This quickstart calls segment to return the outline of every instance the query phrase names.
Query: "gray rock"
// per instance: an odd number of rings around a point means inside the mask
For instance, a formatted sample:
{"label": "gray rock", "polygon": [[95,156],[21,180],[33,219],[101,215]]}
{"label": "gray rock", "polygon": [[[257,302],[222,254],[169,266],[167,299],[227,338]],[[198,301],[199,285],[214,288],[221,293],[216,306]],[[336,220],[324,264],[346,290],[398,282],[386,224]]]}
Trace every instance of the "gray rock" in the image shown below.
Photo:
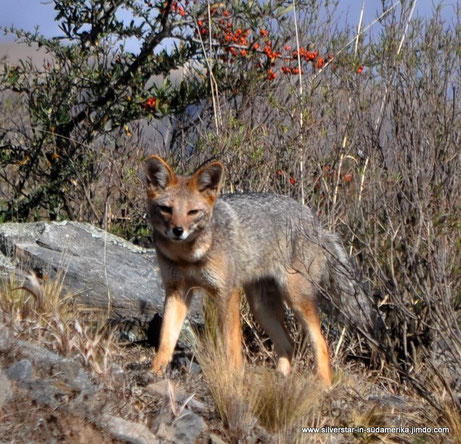
{"label": "gray rock", "polygon": [[163,379],[154,383],[148,384],[147,389],[163,397],[168,397],[172,396],[174,400],[181,406],[185,404],[190,408],[194,410],[201,411],[205,411],[209,409],[205,404],[200,401],[196,400],[193,395],[186,393],[173,382],[167,379]]}
{"label": "gray rock", "polygon": [[85,395],[93,393],[96,389],[95,385],[91,382],[87,373],[82,369],[84,368],[79,368],[76,374],[72,371],[67,373],[65,371],[62,375],[62,379],[67,385],[70,389],[75,391],[80,392]]}
{"label": "gray rock", "polygon": [[11,258],[10,258],[6,256],[0,251],[0,278],[1,276],[8,277],[15,270],[16,266]]}
{"label": "gray rock", "polygon": [[142,424],[127,421],[119,417],[105,414],[100,422],[100,426],[106,431],[116,438],[133,444],[156,444],[160,442],[148,428]]}
{"label": "gray rock", "polygon": [[[111,314],[122,317],[150,320],[156,312],[163,312],[163,300],[164,296],[155,250],[138,247],[120,238],[85,223],[69,222],[58,222],[50,223],[39,222],[26,224],[12,223],[0,224],[0,251],[9,257],[19,258],[23,268],[39,268],[52,277],[57,276],[60,271],[64,272],[63,282],[66,290],[75,296],[79,302],[87,306],[107,309]],[[190,318],[195,322],[201,322],[201,307],[200,298],[196,298],[192,304]]]}
{"label": "gray rock", "polygon": [[17,363],[13,367],[23,362],[28,362],[32,372],[32,363],[38,369],[52,374],[55,379],[61,381],[66,388],[70,391],[79,392],[83,394],[92,394],[96,389],[88,375],[84,370],[80,363],[73,359],[69,358],[63,358],[57,354],[45,349],[25,341],[17,341],[21,355],[27,358]]}
{"label": "gray rock", "polygon": [[198,415],[188,410],[184,410],[171,424],[161,423],[158,429],[158,435],[163,441],[184,444],[191,444],[195,443],[200,434],[208,428],[204,420]]}
{"label": "gray rock", "polygon": [[24,341],[19,340],[17,343],[18,349],[23,357],[31,361],[37,368],[49,371],[54,365],[59,365],[59,363],[63,361],[62,357],[55,353],[31,343]]}
{"label": "gray rock", "polygon": [[173,423],[174,431],[174,442],[188,444],[188,443],[192,444],[196,441],[199,436],[207,427],[205,421],[198,415],[190,411],[185,410]]}
{"label": "gray rock", "polygon": [[[179,344],[188,349],[193,349],[197,344],[196,335],[194,330],[195,326],[187,318],[183,325],[180,336],[179,340]],[[198,294],[198,291],[195,291],[196,295]]]}
{"label": "gray rock", "polygon": [[46,406],[55,409],[62,403],[61,399],[62,395],[66,395],[68,391],[59,388],[55,386],[54,381],[47,379],[37,379],[37,380],[24,383],[22,387],[28,389],[28,396],[34,401],[38,404]]}
{"label": "gray rock", "polygon": [[0,324],[0,352],[4,352],[3,353],[7,352],[12,348],[14,344],[14,340],[10,331],[8,327],[7,328],[4,324]]}
{"label": "gray rock", "polygon": [[13,393],[11,387],[10,381],[9,380],[2,369],[0,367],[0,409],[8,402],[12,399]]}
{"label": "gray rock", "polygon": [[19,382],[23,382],[30,381],[34,379],[34,375],[33,368],[31,363],[27,358],[22,360],[15,363],[7,369],[7,374],[10,380],[13,380]]}

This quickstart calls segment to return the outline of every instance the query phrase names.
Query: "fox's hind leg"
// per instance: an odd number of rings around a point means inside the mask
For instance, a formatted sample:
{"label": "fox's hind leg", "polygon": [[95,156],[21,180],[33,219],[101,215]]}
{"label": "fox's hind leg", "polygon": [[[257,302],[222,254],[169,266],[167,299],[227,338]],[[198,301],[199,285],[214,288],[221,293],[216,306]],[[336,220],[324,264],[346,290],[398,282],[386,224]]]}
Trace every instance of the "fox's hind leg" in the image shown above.
{"label": "fox's hind leg", "polygon": [[271,339],[278,357],[277,370],[287,377],[291,370],[291,362],[293,351],[293,344],[285,325],[284,306],[283,299],[280,290],[275,282],[269,281],[261,281],[256,283],[247,285],[244,288],[251,310],[257,321],[262,327]]}
{"label": "fox's hind leg", "polygon": [[309,332],[316,359],[318,377],[327,385],[331,385],[331,375],[329,354],[327,344],[321,332],[321,326],[316,304],[316,296],[317,290],[314,283],[297,271],[286,275],[288,281],[288,285],[286,297],[287,302],[293,310],[298,319],[303,325],[304,328]]}

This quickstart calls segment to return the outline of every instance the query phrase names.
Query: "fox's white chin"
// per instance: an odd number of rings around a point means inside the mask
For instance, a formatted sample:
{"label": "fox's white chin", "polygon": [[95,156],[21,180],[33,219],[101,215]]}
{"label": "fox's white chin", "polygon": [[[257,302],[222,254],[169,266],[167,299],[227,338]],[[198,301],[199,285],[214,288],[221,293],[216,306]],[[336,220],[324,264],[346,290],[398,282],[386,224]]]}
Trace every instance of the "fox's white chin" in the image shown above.
{"label": "fox's white chin", "polygon": [[175,235],[172,231],[167,231],[166,236],[168,239],[177,242],[181,242],[187,240],[188,236],[189,238],[190,233],[189,231],[185,231],[179,236]]}

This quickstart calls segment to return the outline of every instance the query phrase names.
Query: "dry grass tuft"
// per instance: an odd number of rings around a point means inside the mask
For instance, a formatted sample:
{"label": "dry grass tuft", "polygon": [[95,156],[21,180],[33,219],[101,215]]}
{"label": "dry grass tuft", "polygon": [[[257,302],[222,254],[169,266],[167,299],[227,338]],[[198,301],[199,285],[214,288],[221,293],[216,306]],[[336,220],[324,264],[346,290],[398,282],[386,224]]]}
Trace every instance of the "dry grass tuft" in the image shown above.
{"label": "dry grass tuft", "polygon": [[237,372],[230,366],[219,333],[219,327],[216,309],[213,303],[207,302],[205,306],[205,315],[207,322],[205,332],[201,335],[197,334],[197,340],[196,357],[202,369],[203,375],[210,389],[216,408],[223,423],[233,438],[244,439],[251,435],[255,428],[261,426],[268,432],[276,436],[279,442],[293,442],[293,436],[306,421],[310,424],[314,421],[319,408],[319,402],[325,392],[321,385],[312,374],[306,376],[295,370],[289,377],[284,377],[274,370],[258,366],[247,365],[244,373]]}
{"label": "dry grass tuft", "polygon": [[461,442],[461,416],[459,410],[451,403],[445,407],[443,416],[446,422],[445,426],[450,427],[450,435],[453,439],[453,442]]}
{"label": "dry grass tuft", "polygon": [[5,282],[1,291],[0,306],[4,313],[8,314],[13,322],[34,318],[37,319],[42,316],[46,317],[58,313],[60,317],[66,316],[66,313],[69,309],[69,297],[61,298],[63,291],[62,282],[64,277],[60,274],[56,279],[50,280],[46,276],[32,270],[25,274],[22,280],[15,274],[10,275],[8,282]]}
{"label": "dry grass tuft", "polygon": [[84,314],[81,308],[75,304],[72,295],[66,294],[63,287],[63,274],[58,275],[55,279],[49,279],[31,271],[19,282],[17,276],[12,275],[0,291],[0,309],[5,323],[13,330],[18,338],[35,342],[60,354],[65,357],[77,357],[86,368],[99,375],[109,375],[113,352],[116,346],[114,338],[114,331],[108,327],[106,314],[93,311],[91,315]]}
{"label": "dry grass tuft", "polygon": [[217,410],[224,425],[239,437],[245,437],[250,433],[256,421],[251,408],[252,401],[248,399],[246,391],[247,386],[244,380],[244,376],[239,372],[235,372],[229,364],[228,358],[225,353],[221,338],[218,333],[218,317],[215,305],[207,299],[205,306],[205,313],[206,325],[204,333],[196,336],[196,357],[202,369],[203,375],[208,384]]}
{"label": "dry grass tuft", "polygon": [[267,430],[272,433],[285,435],[291,431],[293,427],[298,426],[301,421],[311,423],[311,419],[319,407],[319,403],[325,391],[313,375],[306,376],[297,372],[292,372],[289,377],[285,377],[272,370],[264,369],[259,372],[251,368],[248,375],[248,388],[253,396],[254,400],[253,410],[261,425]]}

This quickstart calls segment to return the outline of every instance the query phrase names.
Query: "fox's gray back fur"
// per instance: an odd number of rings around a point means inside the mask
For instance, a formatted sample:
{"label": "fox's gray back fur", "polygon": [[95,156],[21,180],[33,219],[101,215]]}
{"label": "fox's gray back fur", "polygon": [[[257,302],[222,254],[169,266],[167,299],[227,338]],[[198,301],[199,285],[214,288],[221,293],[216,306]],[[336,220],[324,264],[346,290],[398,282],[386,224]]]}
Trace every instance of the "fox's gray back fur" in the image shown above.
{"label": "fox's gray back fur", "polygon": [[375,338],[380,329],[381,321],[371,298],[364,293],[351,259],[344,249],[337,235],[323,228],[310,209],[291,198],[273,194],[255,193],[221,195],[217,200],[212,219],[213,243],[223,248],[228,248],[236,268],[236,274],[244,279],[250,277],[255,281],[269,279],[275,282],[283,276],[287,269],[302,273],[316,286],[322,296],[320,304],[326,311],[335,313],[369,337]]}

